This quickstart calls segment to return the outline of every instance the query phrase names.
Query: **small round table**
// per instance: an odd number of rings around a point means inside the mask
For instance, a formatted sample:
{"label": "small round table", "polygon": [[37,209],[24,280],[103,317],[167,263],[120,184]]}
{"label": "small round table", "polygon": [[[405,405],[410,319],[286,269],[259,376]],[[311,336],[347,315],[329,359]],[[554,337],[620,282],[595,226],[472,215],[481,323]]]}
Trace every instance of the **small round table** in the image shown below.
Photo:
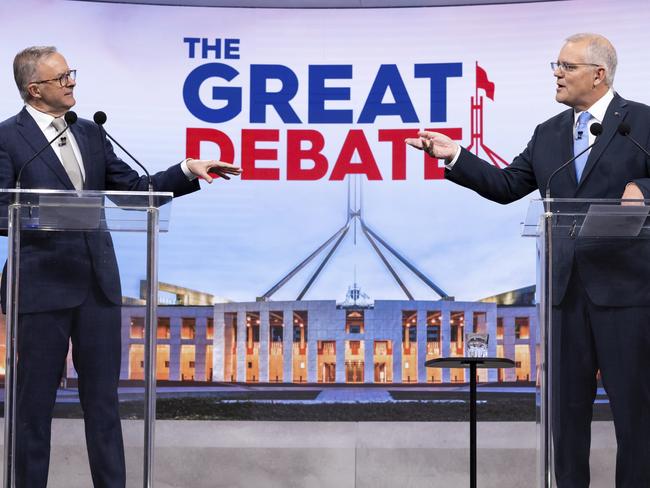
{"label": "small round table", "polygon": [[476,391],[477,387],[476,378],[477,369],[494,369],[511,368],[515,366],[515,362],[507,358],[485,357],[450,357],[446,358],[437,358],[425,362],[425,367],[450,368],[469,368],[470,378],[470,484],[470,488],[477,488],[476,473],[477,456],[476,429],[477,425],[476,408]]}

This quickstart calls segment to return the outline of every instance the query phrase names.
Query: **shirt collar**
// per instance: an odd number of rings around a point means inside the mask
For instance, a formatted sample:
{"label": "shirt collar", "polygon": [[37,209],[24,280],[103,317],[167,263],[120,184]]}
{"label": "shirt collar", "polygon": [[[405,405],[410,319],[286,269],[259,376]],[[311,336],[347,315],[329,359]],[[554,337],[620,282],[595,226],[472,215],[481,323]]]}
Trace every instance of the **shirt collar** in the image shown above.
{"label": "shirt collar", "polygon": [[[602,123],[608,107],[614,97],[614,91],[610,88],[605,95],[604,95],[587,110],[597,122]],[[578,118],[582,112],[574,112],[574,125],[577,124]]]}
{"label": "shirt collar", "polygon": [[25,107],[27,111],[32,117],[40,129],[43,131],[52,125],[51,124],[55,117],[49,114],[39,111],[29,104],[26,104]]}

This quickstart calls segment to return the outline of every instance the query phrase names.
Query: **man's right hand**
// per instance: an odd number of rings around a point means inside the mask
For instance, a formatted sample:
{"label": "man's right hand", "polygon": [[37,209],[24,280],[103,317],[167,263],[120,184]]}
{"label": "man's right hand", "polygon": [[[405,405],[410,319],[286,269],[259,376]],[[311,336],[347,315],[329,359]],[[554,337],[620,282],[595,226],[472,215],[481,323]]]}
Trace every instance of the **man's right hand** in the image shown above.
{"label": "man's right hand", "polygon": [[454,158],[458,150],[459,145],[447,136],[441,133],[424,131],[418,131],[418,138],[409,138],[405,139],[406,144],[407,144],[418,149],[426,151],[432,158],[443,159],[450,161]]}

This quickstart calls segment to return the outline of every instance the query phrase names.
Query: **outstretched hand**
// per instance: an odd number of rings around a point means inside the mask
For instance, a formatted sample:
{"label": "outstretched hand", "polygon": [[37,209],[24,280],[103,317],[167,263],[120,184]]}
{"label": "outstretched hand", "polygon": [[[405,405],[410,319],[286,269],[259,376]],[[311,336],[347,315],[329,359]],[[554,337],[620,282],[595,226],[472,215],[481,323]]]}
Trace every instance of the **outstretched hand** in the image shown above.
{"label": "outstretched hand", "polygon": [[187,167],[192,174],[203,179],[208,183],[212,183],[213,178],[210,174],[215,174],[225,179],[230,179],[230,175],[239,175],[242,173],[242,169],[231,164],[215,160],[209,160],[191,159],[186,160]]}
{"label": "outstretched hand", "polygon": [[426,151],[429,156],[439,159],[452,160],[455,156],[459,145],[446,135],[437,132],[419,131],[417,138],[409,138],[405,139],[405,143],[418,149]]}

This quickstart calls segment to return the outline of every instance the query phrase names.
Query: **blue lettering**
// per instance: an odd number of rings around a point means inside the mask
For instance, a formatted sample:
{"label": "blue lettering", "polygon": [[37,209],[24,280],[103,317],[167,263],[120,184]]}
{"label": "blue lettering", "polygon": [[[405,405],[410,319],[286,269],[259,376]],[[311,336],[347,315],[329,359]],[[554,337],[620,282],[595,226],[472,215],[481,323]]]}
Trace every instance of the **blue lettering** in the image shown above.
{"label": "blue lettering", "polygon": [[225,59],[240,59],[239,48],[240,39],[225,39]]}
{"label": "blue lettering", "polygon": [[192,70],[186,79],[183,88],[183,97],[186,108],[197,118],[208,123],[219,123],[234,119],[241,111],[241,87],[212,87],[212,99],[226,102],[225,106],[217,109],[206,106],[200,99],[199,90],[203,82],[210,78],[220,78],[230,82],[240,73],[235,69],[222,63],[207,63]]}
{"label": "blue lettering", "polygon": [[[358,120],[358,123],[374,123],[377,116],[397,115],[401,117],[402,122],[408,123],[419,122],[418,118],[398,69],[396,65],[392,64],[390,65],[381,65],[364,106]],[[388,89],[390,89],[395,100],[395,103],[382,103],[385,94]]]}
{"label": "blue lettering", "polygon": [[462,77],[462,63],[438,63],[434,64],[416,64],[414,72],[416,78],[430,78],[430,122],[443,122],[447,120],[447,78],[452,77]]}
{"label": "blue lettering", "polygon": [[183,39],[183,42],[188,44],[189,49],[189,53],[188,54],[189,58],[194,58],[195,56],[195,52],[196,44],[197,44],[201,41],[200,38],[192,38],[188,37]]}
{"label": "blue lettering", "polygon": [[[299,86],[298,79],[295,73],[288,67],[281,65],[251,65],[250,80],[250,123],[266,123],[266,107],[271,106],[274,108],[284,123],[300,123],[301,120],[291,106],[290,102],[296,94]],[[280,81],[282,86],[280,90],[276,92],[267,92],[267,80],[275,79]]]}
{"label": "blue lettering", "polygon": [[350,100],[350,87],[325,87],[325,80],[330,79],[352,79],[352,65],[309,65],[308,118],[309,123],[353,123],[353,114],[352,110],[339,109],[325,109],[325,103],[328,100]]}
{"label": "blue lettering", "polygon": [[209,51],[214,51],[214,59],[221,59],[221,40],[216,38],[214,44],[210,44],[209,39],[204,38],[201,40],[202,54],[202,58],[207,60]]}

